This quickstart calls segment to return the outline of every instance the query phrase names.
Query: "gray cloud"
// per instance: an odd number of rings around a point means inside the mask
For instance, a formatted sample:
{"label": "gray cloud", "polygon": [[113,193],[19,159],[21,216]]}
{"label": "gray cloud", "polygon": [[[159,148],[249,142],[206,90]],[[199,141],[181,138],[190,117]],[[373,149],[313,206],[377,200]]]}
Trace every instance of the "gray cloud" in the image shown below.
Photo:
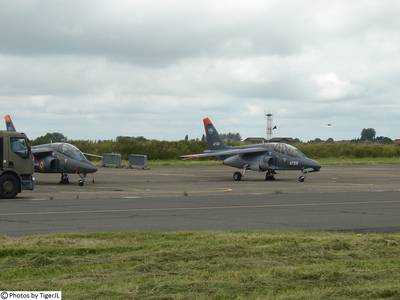
{"label": "gray cloud", "polygon": [[[53,130],[61,131],[73,138],[108,138],[123,134],[169,139],[181,138],[187,133],[194,137],[202,135],[201,118],[208,114],[214,118],[221,131],[240,131],[243,136],[264,135],[264,110],[272,111],[279,128],[278,135],[298,136],[305,139],[317,137],[351,138],[357,136],[363,127],[375,127],[380,135],[398,137],[396,121],[400,108],[399,98],[400,48],[400,4],[394,0],[374,1],[300,1],[204,1],[200,2],[176,1],[83,1],[38,0],[34,1],[0,1],[0,104],[2,111],[14,114],[18,126],[34,136]],[[325,123],[335,123],[328,131]]]}
{"label": "gray cloud", "polygon": [[[237,10],[227,10],[223,7],[219,8],[211,1],[195,3],[186,3],[182,1],[119,1],[112,3],[108,1],[66,1],[48,0],[24,3],[20,2],[4,2],[0,14],[0,36],[3,42],[0,46],[0,50],[4,53],[26,55],[39,55],[64,54],[104,56],[108,58],[149,65],[171,63],[176,60],[197,56],[225,56],[239,57],[257,54],[289,55],[301,51],[304,34],[303,18],[299,17],[285,18],[286,11],[281,9],[281,5],[267,5],[262,12],[255,11],[259,5],[262,10],[264,5],[257,4],[253,9],[245,9],[244,2],[240,1]],[[289,6],[290,10],[294,13],[294,9]]]}

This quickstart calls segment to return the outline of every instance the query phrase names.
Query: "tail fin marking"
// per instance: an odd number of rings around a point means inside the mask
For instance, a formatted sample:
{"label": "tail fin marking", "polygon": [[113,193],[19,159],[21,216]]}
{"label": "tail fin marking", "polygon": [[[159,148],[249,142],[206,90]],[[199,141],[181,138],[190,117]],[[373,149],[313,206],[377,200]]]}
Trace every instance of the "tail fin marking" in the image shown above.
{"label": "tail fin marking", "polygon": [[209,118],[208,117],[203,119],[204,126],[209,150],[218,150],[227,149],[227,148],[223,141],[221,140],[217,130],[216,129]]}

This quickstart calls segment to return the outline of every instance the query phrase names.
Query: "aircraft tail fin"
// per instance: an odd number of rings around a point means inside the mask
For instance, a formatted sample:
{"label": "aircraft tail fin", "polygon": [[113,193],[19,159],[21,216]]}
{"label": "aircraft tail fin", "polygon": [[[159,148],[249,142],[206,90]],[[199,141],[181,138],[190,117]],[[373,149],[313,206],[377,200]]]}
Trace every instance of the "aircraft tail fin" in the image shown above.
{"label": "aircraft tail fin", "polygon": [[223,141],[221,140],[217,130],[216,129],[209,118],[208,117],[203,119],[204,126],[209,150],[218,150],[225,149],[227,148]]}
{"label": "aircraft tail fin", "polygon": [[5,120],[7,131],[14,131],[12,132],[16,131],[16,129],[14,125],[10,116],[11,115],[6,115],[5,118]]}

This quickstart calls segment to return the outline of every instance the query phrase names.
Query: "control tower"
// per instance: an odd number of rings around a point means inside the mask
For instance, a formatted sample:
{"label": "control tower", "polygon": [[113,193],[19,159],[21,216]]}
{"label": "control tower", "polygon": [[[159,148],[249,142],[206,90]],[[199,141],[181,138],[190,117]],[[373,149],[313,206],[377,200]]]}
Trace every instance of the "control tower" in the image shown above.
{"label": "control tower", "polygon": [[270,141],[272,139],[273,127],[272,128],[273,120],[273,115],[270,113],[269,113],[265,114],[265,115],[267,119],[267,141]]}

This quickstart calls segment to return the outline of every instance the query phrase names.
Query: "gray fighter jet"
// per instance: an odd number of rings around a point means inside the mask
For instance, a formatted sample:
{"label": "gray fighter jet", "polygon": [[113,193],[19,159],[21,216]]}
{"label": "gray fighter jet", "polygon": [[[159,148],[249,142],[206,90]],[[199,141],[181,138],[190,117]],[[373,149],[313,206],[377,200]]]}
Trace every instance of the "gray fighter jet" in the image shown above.
{"label": "gray fighter jet", "polygon": [[[34,164],[35,172],[44,173],[57,173],[61,174],[60,184],[69,184],[69,178],[68,174],[76,174],[80,176],[79,185],[83,186],[86,180],[87,174],[96,172],[97,170],[96,166],[92,164],[80,150],[71,144],[67,143],[53,143],[47,144],[32,146],[32,153],[34,157]],[[7,131],[16,131],[16,130],[10,116],[8,114],[5,118]],[[89,154],[85,154],[91,156],[96,156]]]}
{"label": "gray fighter jet", "polygon": [[317,161],[308,158],[300,151],[295,147],[291,145],[283,143],[271,143],[257,144],[234,147],[227,147],[220,138],[216,129],[209,118],[205,118],[203,121],[205,129],[208,146],[208,150],[203,153],[183,156],[180,158],[187,159],[193,159],[215,157],[218,159],[223,160],[223,164],[243,170],[233,174],[234,181],[240,181],[247,170],[265,172],[265,180],[275,180],[276,171],[281,170],[294,170],[301,171],[301,175],[298,177],[298,181],[304,182],[306,173],[316,172],[320,170],[321,166]]}

